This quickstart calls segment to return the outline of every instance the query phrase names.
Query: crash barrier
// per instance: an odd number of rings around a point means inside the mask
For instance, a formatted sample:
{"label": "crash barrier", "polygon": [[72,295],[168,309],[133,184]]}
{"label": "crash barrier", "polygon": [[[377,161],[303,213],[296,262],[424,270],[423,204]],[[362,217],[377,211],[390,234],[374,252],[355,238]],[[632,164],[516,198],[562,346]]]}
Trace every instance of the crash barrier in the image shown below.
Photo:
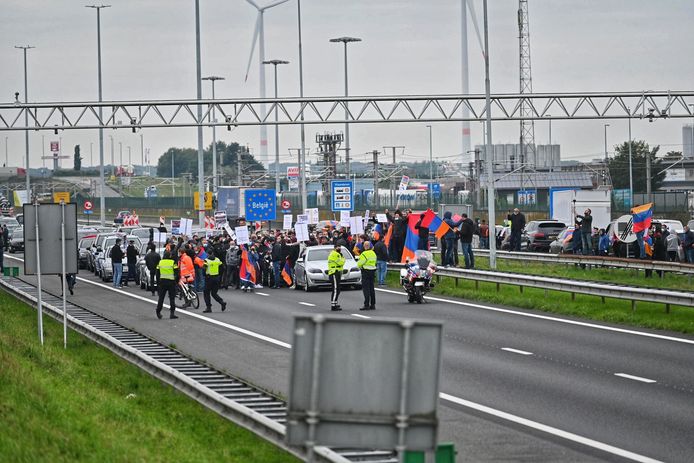
{"label": "crash barrier", "polygon": [[[606,267],[641,270],[646,270],[681,273],[689,276],[691,283],[691,278],[694,274],[694,265],[675,262],[632,259],[621,258],[606,256],[598,256],[567,254],[550,254],[526,252],[508,251],[496,251],[497,258],[502,259],[548,263],[571,264]],[[484,257],[489,257],[489,250],[485,249],[474,249],[475,256]]]}
{"label": "crash barrier", "polygon": [[[302,459],[307,457],[306,449],[287,445],[285,441],[286,403],[279,398],[201,362],[193,359],[172,348],[78,305],[67,302],[67,320],[70,328],[132,363],[156,378],[172,386],[218,414],[264,438],[278,447]],[[392,451],[333,450],[326,447],[314,447],[315,462],[348,463],[352,462],[377,461],[384,463],[397,463],[398,459]],[[16,278],[0,278],[0,287],[35,307],[37,303],[37,290],[33,285]],[[62,321],[62,299],[42,290],[42,305],[45,313]]]}
{"label": "crash barrier", "polygon": [[[445,277],[454,278],[456,286],[459,280],[463,279],[475,281],[476,288],[479,289],[479,282],[495,283],[498,292],[501,284],[518,286],[521,292],[526,287],[566,292],[571,293],[573,301],[576,294],[590,295],[600,297],[604,303],[606,297],[627,300],[631,301],[632,310],[636,309],[636,302],[648,302],[664,304],[668,314],[672,305],[694,307],[694,293],[641,287],[615,285],[592,281],[570,280],[513,273],[468,269],[439,267],[434,275],[438,278]],[[398,270],[405,268],[405,264],[394,263],[388,265],[389,270]]]}

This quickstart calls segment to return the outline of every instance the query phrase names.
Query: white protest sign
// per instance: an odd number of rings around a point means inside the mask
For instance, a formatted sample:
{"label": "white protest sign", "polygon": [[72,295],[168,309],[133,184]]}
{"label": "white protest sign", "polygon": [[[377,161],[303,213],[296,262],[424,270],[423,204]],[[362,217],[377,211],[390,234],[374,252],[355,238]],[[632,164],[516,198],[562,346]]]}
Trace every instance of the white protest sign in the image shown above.
{"label": "white protest sign", "polygon": [[361,216],[357,216],[353,217],[350,217],[349,222],[350,220],[350,226],[351,230],[350,233],[353,235],[360,235],[364,233],[363,217]]}
{"label": "white protest sign", "polygon": [[309,215],[305,214],[300,214],[298,215],[297,216],[297,223],[308,224],[309,222]]}
{"label": "white protest sign", "polygon": [[368,208],[365,212],[364,218],[366,219],[370,218],[371,214],[370,216],[370,211]]}
{"label": "white protest sign", "polygon": [[188,219],[182,218],[180,220],[180,234],[190,236],[192,233],[192,227],[193,223],[192,219]]}
{"label": "white protest sign", "polygon": [[285,214],[283,217],[283,229],[285,230],[289,230],[292,228],[293,216],[292,214]]}
{"label": "white protest sign", "polygon": [[340,211],[340,224],[341,226],[346,227],[350,226],[350,212],[348,211]]}
{"label": "white protest sign", "polygon": [[167,233],[154,230],[153,233],[153,241],[156,243],[165,243],[167,239]]}
{"label": "white protest sign", "polygon": [[377,219],[377,222],[380,223],[386,223],[388,222],[387,215],[385,214],[378,214],[376,215]]}
{"label": "white protest sign", "polygon": [[305,209],[304,212],[305,215],[308,215],[309,218],[308,223],[311,224],[317,224],[319,221],[319,212],[318,208],[312,208],[308,209]]}
{"label": "white protest sign", "polygon": [[235,232],[237,244],[241,245],[242,244],[246,244],[250,243],[248,228],[245,226],[241,226],[239,227],[235,227]]}
{"label": "white protest sign", "polygon": [[309,239],[308,224],[304,223],[296,223],[295,228],[296,238],[298,242],[308,241]]}
{"label": "white protest sign", "polygon": [[236,239],[236,234],[228,224],[224,224],[224,226],[223,226],[227,233],[232,239]]}

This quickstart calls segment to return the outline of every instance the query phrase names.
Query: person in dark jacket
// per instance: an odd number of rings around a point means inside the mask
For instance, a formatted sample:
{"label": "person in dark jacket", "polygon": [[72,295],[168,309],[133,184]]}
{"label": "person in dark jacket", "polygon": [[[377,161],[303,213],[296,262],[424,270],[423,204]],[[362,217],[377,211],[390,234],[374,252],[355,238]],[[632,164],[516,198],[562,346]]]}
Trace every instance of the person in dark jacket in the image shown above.
{"label": "person in dark jacket", "polygon": [[442,265],[447,266],[455,265],[454,254],[456,246],[456,233],[455,229],[463,223],[464,219],[462,218],[458,221],[454,221],[452,218],[452,212],[448,211],[444,213],[444,221],[450,228],[443,237],[442,243],[445,243],[445,253],[443,250],[442,261]]}
{"label": "person in dark jacket", "polygon": [[273,268],[273,272],[274,276],[272,289],[273,288],[279,289],[281,285],[281,281],[282,259],[282,246],[283,240],[277,239],[272,247],[271,254],[271,259]]}
{"label": "person in dark jacket", "polygon": [[524,228],[526,224],[526,220],[524,214],[520,213],[519,209],[515,208],[512,213],[507,214],[507,218],[510,222],[511,233],[510,238],[510,251],[520,251],[521,241],[521,235]]}
{"label": "person in dark jacket", "polygon": [[400,262],[405,242],[408,224],[407,225],[408,220],[407,215],[403,215],[400,209],[397,209],[391,216],[386,209],[386,214],[391,226],[393,227],[393,231],[391,237],[389,253],[390,260],[394,262]]}
{"label": "person in dark jacket", "polygon": [[148,247],[148,251],[145,257],[145,264],[149,272],[150,276],[150,287],[152,295],[155,295],[155,290],[156,272],[157,266],[160,260],[161,260],[161,256],[156,252],[156,248],[153,244]]}
{"label": "person in dark jacket", "polygon": [[[651,235],[652,241],[652,260],[657,261],[667,261],[667,251],[665,239],[663,236],[661,226],[656,226],[655,232]],[[647,269],[645,272],[645,277],[647,278],[652,277],[652,270]],[[657,273],[662,278],[663,274],[663,270],[658,270]]]}
{"label": "person in dark jacket", "polygon": [[580,231],[582,247],[582,251],[583,255],[593,254],[592,228],[592,224],[593,218],[591,214],[591,209],[586,209],[583,216],[579,215],[575,216],[580,222]]}
{"label": "person in dark jacket", "polygon": [[378,240],[376,240],[373,249],[377,257],[377,273],[378,285],[381,286],[385,285],[385,280],[387,272],[387,263],[389,258],[388,249],[383,241],[383,237],[379,236]]}
{"label": "person in dark jacket", "polygon": [[425,217],[425,213],[422,213],[419,219],[415,225],[415,229],[418,234],[418,243],[417,250],[429,250],[429,227],[423,225],[423,221]]}
{"label": "person in dark jacket", "polygon": [[117,288],[121,286],[121,282],[123,270],[122,265],[122,261],[125,254],[121,248],[121,239],[117,238],[114,245],[110,250],[109,255],[111,259],[113,270],[113,286]]}
{"label": "person in dark jacket", "polygon": [[127,267],[128,272],[125,278],[124,286],[128,286],[128,282],[131,280],[135,282],[139,281],[138,280],[137,269],[137,259],[139,255],[139,251],[134,244],[134,240],[129,240],[129,243],[126,249]]}
{"label": "person in dark jacket", "polygon": [[472,240],[475,228],[474,222],[465,213],[462,214],[461,235],[461,245],[466,269],[471,269],[475,267],[474,256],[472,249]]}

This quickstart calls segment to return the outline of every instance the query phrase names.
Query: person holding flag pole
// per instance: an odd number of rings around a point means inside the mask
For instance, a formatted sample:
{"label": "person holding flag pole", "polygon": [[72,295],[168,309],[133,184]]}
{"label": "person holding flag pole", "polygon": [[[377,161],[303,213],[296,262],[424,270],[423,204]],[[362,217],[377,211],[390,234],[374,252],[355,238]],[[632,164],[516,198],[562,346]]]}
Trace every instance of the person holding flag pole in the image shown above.
{"label": "person holding flag pole", "polygon": [[649,229],[651,225],[653,210],[653,203],[648,203],[648,204],[637,206],[631,209],[632,219],[632,231],[636,236],[639,249],[639,259],[646,259],[646,254],[644,242],[644,232]]}

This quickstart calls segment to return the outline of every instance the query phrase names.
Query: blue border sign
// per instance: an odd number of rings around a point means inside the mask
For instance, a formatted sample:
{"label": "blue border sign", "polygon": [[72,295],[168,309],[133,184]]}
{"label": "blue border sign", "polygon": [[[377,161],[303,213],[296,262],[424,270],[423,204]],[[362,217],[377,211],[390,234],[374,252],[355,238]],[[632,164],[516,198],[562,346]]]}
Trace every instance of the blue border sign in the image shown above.
{"label": "blue border sign", "polygon": [[331,207],[332,211],[354,211],[354,182],[350,180],[348,181],[331,180]]}
{"label": "blue border sign", "polygon": [[245,190],[245,205],[246,221],[276,220],[276,197],[274,189],[259,189],[255,190]]}

